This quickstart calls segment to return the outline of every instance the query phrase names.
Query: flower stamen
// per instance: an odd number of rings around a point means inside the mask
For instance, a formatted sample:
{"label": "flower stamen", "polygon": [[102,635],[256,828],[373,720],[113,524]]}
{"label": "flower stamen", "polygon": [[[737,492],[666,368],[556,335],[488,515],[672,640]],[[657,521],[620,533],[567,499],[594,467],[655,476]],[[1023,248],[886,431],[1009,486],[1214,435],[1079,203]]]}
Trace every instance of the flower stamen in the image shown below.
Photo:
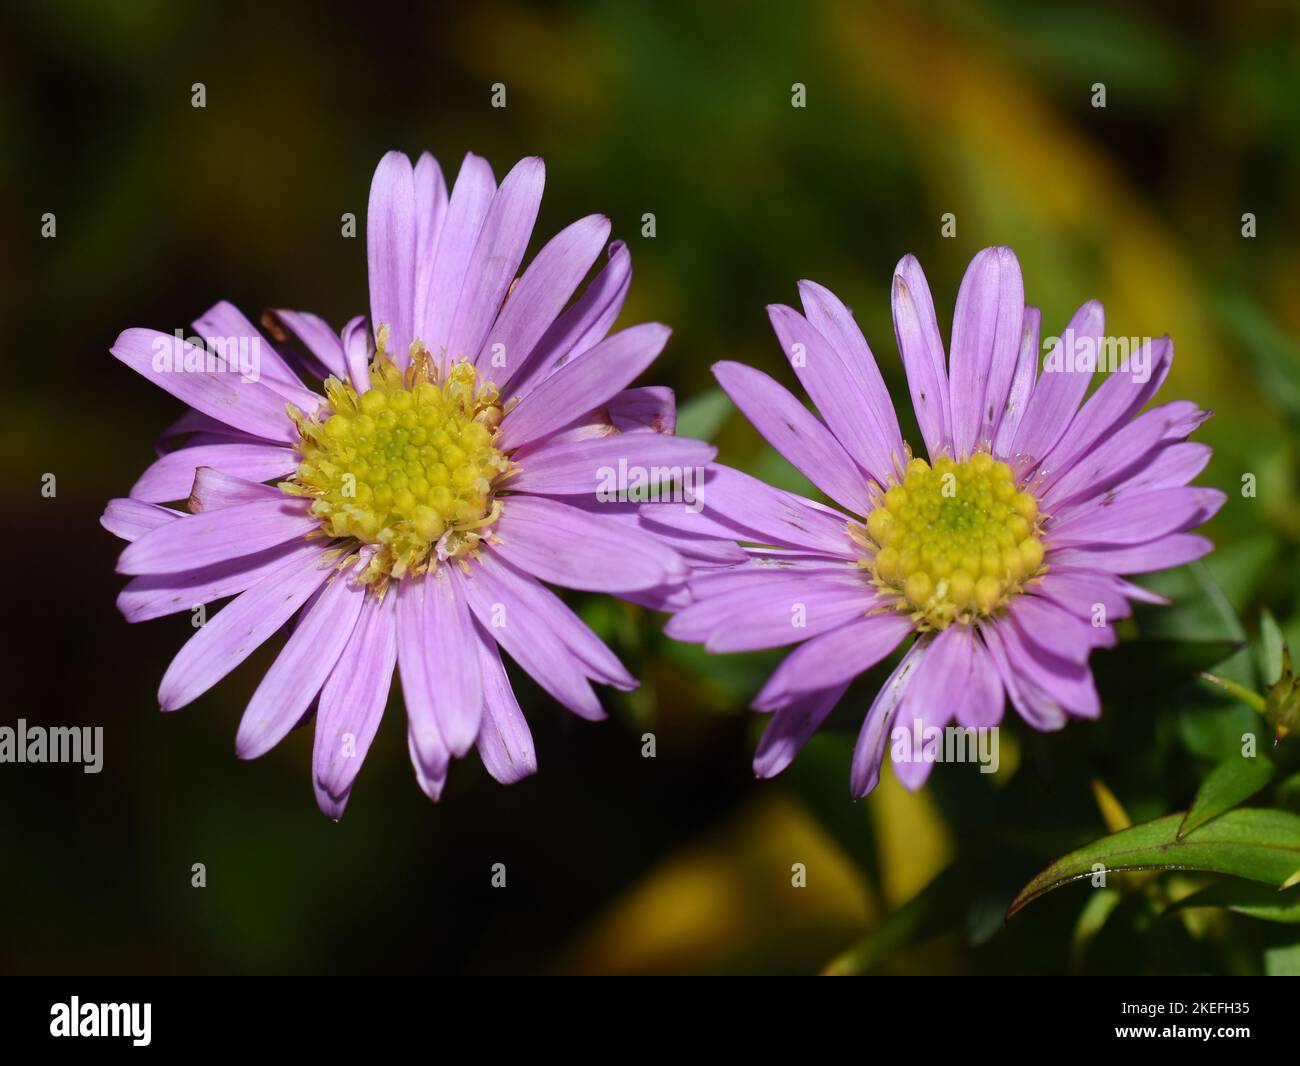
{"label": "flower stamen", "polygon": [[962,462],[942,455],[932,468],[924,459],[912,458],[900,482],[893,480],[862,526],[850,526],[850,532],[869,554],[861,561],[882,593],[896,595],[895,607],[912,615],[923,629],[941,629],[955,621],[971,622],[998,610],[1041,571],[1045,552],[1037,503],[1030,493],[1017,488],[1011,467],[980,451]]}
{"label": "flower stamen", "polygon": [[470,554],[500,513],[501,503],[493,497],[494,486],[512,469],[510,461],[494,444],[503,410],[496,385],[481,379],[471,363],[457,360],[441,373],[422,343],[411,344],[411,366],[403,373],[386,355],[387,328],[378,330],[378,349],[369,369],[370,389],[361,394],[350,384],[333,377],[324,382],[328,402],[311,417],[290,406],[289,413],[299,431],[297,471],[279,487],[290,495],[310,497],[323,535],[351,542],[356,550],[371,546],[360,580],[382,591],[389,580],[431,571],[440,563]]}

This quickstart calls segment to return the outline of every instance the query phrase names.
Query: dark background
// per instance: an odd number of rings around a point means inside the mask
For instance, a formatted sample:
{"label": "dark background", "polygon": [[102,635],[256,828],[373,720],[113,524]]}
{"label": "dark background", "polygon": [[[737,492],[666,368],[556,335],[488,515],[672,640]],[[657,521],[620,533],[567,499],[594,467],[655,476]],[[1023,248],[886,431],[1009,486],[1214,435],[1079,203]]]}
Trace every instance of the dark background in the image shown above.
{"label": "dark background", "polygon": [[[1102,933],[1082,937],[1087,891],[1068,887],[1001,923],[1013,892],[1052,857],[1105,831],[1090,784],[1101,779],[1137,820],[1184,808],[1204,772],[1259,720],[1190,682],[1207,665],[1260,687],[1248,639],[1267,606],[1299,645],[1295,426],[1300,415],[1297,182],[1300,158],[1300,17],[1293,3],[638,4],[594,2],[557,4],[5,4],[0,19],[0,122],[7,221],[0,290],[6,369],[0,409],[0,471],[8,543],[3,724],[103,725],[107,760],[98,777],[71,766],[0,766],[0,964],[6,972],[818,972],[947,869],[918,923],[861,968],[893,972],[1261,972],[1296,934],[1222,914],[1196,921],[1158,918],[1142,888],[1126,891]],[[634,283],[622,321],[664,320],[676,333],[650,379],[676,388],[687,429],[716,438],[723,458],[785,485],[799,481],[714,394],[710,363],[744,359],[788,381],[763,305],[797,300],[797,278],[824,282],[853,306],[902,409],[907,395],[890,328],[890,270],[906,251],[922,259],[943,323],[970,255],[989,243],[1013,244],[1049,334],[1087,297],[1103,300],[1112,334],[1173,337],[1179,354],[1164,393],[1217,409],[1199,436],[1216,447],[1203,481],[1229,491],[1210,563],[1163,579],[1180,604],[1096,659],[1105,717],[1046,738],[1007,723],[1001,772],[990,781],[968,766],[940,768],[920,795],[905,794],[889,774],[867,803],[848,802],[847,753],[878,676],[854,688],[832,724],[778,782],[754,782],[748,763],[761,722],[743,708],[777,657],[710,658],[659,636],[660,619],[613,601],[574,599],[644,684],[595,726],[572,719],[526,682],[517,686],[537,740],[540,775],[504,789],[470,756],[435,807],[415,787],[396,695],[340,825],[319,815],[309,786],[311,731],[301,729],[259,762],[233,755],[236,721],[273,651],[267,648],[192,707],[164,717],[153,695],[166,664],[190,631],[187,615],[129,627],[115,611],[117,541],[97,525],[106,500],[126,493],[179,405],[107,355],[117,332],[133,324],[172,331],[225,297],[254,317],[264,306],[312,309],[336,325],[367,310],[364,237],[341,238],[340,214],[364,216],[371,170],[386,149],[433,150],[450,177],[470,148],[503,173],[523,154],[545,156],[548,185],[533,246],[577,216],[603,210],[633,251]],[[808,888],[790,888],[791,863],[808,865]],[[643,731],[657,733],[658,758],[640,758]],[[507,864],[508,888],[489,887],[495,862]],[[508,107],[490,107],[492,83],[507,85]],[[640,237],[642,213],[657,215],[657,237]],[[807,85],[807,108],[791,107],[792,83]],[[940,238],[943,213],[957,216],[956,239]],[[189,886],[194,862],[206,864],[207,888]],[[57,215],[57,237],[41,239],[43,213]],[[191,107],[192,83],[206,84],[207,107]],[[1256,215],[1258,236],[1242,238],[1242,213]],[[42,474],[57,475],[57,496],[41,496]],[[1105,83],[1107,107],[1092,107],[1093,84]]]}

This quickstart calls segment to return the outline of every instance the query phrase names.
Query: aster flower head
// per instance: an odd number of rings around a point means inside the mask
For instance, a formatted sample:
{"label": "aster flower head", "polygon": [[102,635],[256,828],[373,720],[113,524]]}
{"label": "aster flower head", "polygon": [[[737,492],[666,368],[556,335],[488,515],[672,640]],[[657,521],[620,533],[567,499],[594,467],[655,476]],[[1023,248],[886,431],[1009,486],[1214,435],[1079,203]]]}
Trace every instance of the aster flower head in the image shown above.
{"label": "aster flower head", "polygon": [[[822,285],[800,282],[803,313],[782,305],[768,308],[774,330],[820,417],[767,374],[732,361],[713,367],[723,389],[765,438],[841,509],[776,489],[725,466],[711,467],[703,515],[660,514],[655,521],[743,544],[747,561],[700,569],[690,584],[692,603],[669,621],[667,633],[720,653],[799,644],[771,675],[752,706],[773,715],[753,762],[760,777],[780,773],[836,706],[852,679],[912,641],[867,713],[855,749],[850,790],[858,797],[873,789],[895,724],[920,736],[948,726],[991,727],[1001,722],[1006,699],[1032,727],[1048,731],[1101,712],[1088,661],[1092,650],[1115,643],[1113,622],[1131,614],[1130,600],[1160,600],[1121,576],[1177,566],[1207,554],[1212,544],[1192,532],[1225,502],[1220,492],[1187,484],[1204,468],[1211,450],[1186,438],[1209,414],[1181,400],[1144,410],[1168,374],[1173,351],[1168,337],[1146,342],[1121,360],[1085,400],[1096,367],[1118,348],[1105,340],[1102,306],[1093,300],[1081,307],[1039,365],[1040,313],[1026,304],[1019,262],[1008,247],[981,250],[966,272],[956,302],[948,359],[922,268],[911,255],[899,262],[893,284],[894,329],[927,458],[912,455],[874,358],[849,309]],[[919,754],[893,763],[901,782],[914,789],[925,781],[934,761]]]}
{"label": "aster flower head", "polygon": [[[609,239],[610,221],[599,214],[578,220],[548,241],[516,280],[538,213],[545,173],[540,158],[522,159],[498,185],[486,160],[468,154],[449,194],[434,157],[389,153],[380,161],[370,191],[367,238],[372,323],[354,317],[337,336],[317,315],[281,310],[263,318],[270,340],[229,303],[219,304],[195,323],[201,346],[148,329],[127,329],[111,353],[190,406],[127,498],[110,502],[103,523],[129,543],[117,567],[132,578],[118,600],[128,620],[139,621],[234,597],[181,648],[162,680],[158,698],[164,711],[189,705],[291,621],[293,630],[243,713],[236,742],[240,757],[259,757],[315,712],[314,788],[322,811],[339,818],[384,710],[395,668],[405,697],[410,754],[420,786],[437,800],[452,760],[476,746],[490,774],[508,784],[536,770],[534,744],[502,664],[501,647],[555,699],[588,720],[605,716],[590,682],[631,690],[637,684],[609,649],[543,582],[658,602],[679,597],[688,568],[668,540],[643,532],[635,507],[603,507],[595,499],[598,471],[617,461],[649,467],[702,467],[714,454],[707,445],[674,437],[674,398],[668,389],[627,387],[658,356],[670,332],[659,324],[638,325],[607,336],[628,292],[631,259],[624,244],[610,244],[604,269],[572,300]],[[319,390],[308,388],[291,365],[288,344],[296,339]],[[218,340],[225,357],[204,350]]]}

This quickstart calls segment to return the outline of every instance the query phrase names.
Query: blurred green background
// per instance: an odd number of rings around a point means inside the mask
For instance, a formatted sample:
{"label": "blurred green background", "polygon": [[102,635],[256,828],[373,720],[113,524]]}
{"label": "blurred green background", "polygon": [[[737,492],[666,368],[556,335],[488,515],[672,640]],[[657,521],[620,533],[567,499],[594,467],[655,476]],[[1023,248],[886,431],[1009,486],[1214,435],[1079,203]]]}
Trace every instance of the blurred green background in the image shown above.
{"label": "blurred green background", "polygon": [[[8,972],[819,972],[857,944],[847,968],[882,973],[1255,972],[1295,965],[1296,928],[1213,911],[1165,917],[1148,884],[1123,880],[1100,905],[1085,886],[1065,887],[1003,923],[1009,899],[1048,860],[1106,831],[1092,785],[1101,780],[1135,821],[1185,808],[1207,770],[1263,725],[1255,712],[1194,682],[1206,667],[1259,688],[1264,679],[1251,646],[1266,607],[1300,649],[1299,483],[1300,337],[1300,11],[1294,3],[695,3],[179,4],[6,4],[0,18],[0,152],[9,208],[0,292],[9,369],[0,406],[0,476],[8,519],[5,723],[104,725],[107,763],[98,777],[68,766],[0,766],[0,964]],[[312,309],[336,325],[367,309],[364,240],[340,237],[340,214],[364,215],[370,172],[387,149],[432,150],[450,173],[468,148],[487,156],[499,175],[525,153],[547,158],[548,184],[534,243],[580,215],[603,210],[633,251],[634,284],[622,321],[663,320],[676,331],[651,379],[676,387],[686,428],[716,437],[724,460],[796,487],[799,481],[710,390],[712,361],[743,359],[794,383],[766,321],[764,304],[797,301],[796,279],[820,280],[853,306],[901,408],[907,396],[890,327],[890,271],[905,252],[921,258],[943,323],[970,255],[990,243],[1014,245],[1049,334],[1090,296],[1104,301],[1110,333],[1173,337],[1178,355],[1163,397],[1188,397],[1217,412],[1197,436],[1216,447],[1203,481],[1228,491],[1209,564],[1158,579],[1181,599],[1096,663],[1104,719],[1043,737],[1007,721],[1000,774],[941,766],[918,796],[903,792],[890,773],[866,803],[848,801],[848,753],[880,674],[854,687],[833,720],[780,780],[756,783],[748,765],[763,720],[744,709],[778,655],[713,658],[660,636],[661,618],[610,600],[574,599],[645,684],[608,700],[610,722],[580,723],[520,679],[542,772],[503,789],[470,756],[435,807],[415,787],[396,696],[340,825],[319,815],[310,788],[310,729],[251,764],[233,755],[236,722],[272,652],[264,650],[196,705],[169,717],[156,711],[156,683],[190,627],[187,615],[130,627],[115,613],[117,541],[97,525],[105,500],[127,491],[179,406],[107,355],[123,327],[178,328],[224,297],[255,317],[264,306]],[[1300,808],[1294,776],[1271,801]],[[641,758],[642,732],[657,734],[657,759]],[[189,887],[194,862],[207,865],[207,888]],[[507,108],[490,107],[492,83],[507,86]],[[790,887],[794,862],[807,865],[807,888]],[[41,474],[57,475],[57,497],[41,497]],[[508,888],[489,885],[496,862],[507,864]],[[206,84],[207,107],[191,107],[192,83]],[[956,238],[940,237],[943,213],[956,215]],[[44,213],[56,214],[57,237],[40,237]],[[657,236],[641,237],[643,213],[656,214]],[[807,107],[791,107],[793,84],[805,84]]]}

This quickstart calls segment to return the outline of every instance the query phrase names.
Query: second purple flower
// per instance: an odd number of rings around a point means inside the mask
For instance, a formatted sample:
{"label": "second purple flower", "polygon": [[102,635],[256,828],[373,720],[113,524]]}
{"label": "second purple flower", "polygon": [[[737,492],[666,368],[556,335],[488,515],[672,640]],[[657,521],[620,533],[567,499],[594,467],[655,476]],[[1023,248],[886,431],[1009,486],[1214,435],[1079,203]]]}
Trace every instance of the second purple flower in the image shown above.
{"label": "second purple flower", "polygon": [[[899,349],[928,460],[912,456],[872,353],[848,309],[822,285],[800,282],[804,313],[782,305],[768,308],[776,335],[821,418],[765,373],[731,361],[714,366],[719,383],[759,432],[842,511],[772,487],[730,468],[714,467],[705,482],[703,514],[660,510],[654,522],[744,545],[746,562],[701,568],[689,586],[693,602],[668,622],[668,635],[724,653],[797,644],[759,693],[752,706],[772,716],[753,761],[763,778],[782,771],[840,701],[852,679],[913,640],[866,713],[853,757],[851,791],[859,797],[874,789],[887,746],[900,781],[912,789],[923,784],[936,761],[924,745],[951,725],[983,729],[1000,723],[1007,699],[1031,726],[1046,731],[1101,712],[1088,661],[1093,649],[1114,644],[1113,622],[1130,614],[1129,600],[1159,600],[1121,576],[1173,567],[1205,555],[1211,542],[1192,533],[1225,502],[1218,490],[1188,486],[1209,460],[1209,447],[1185,439],[1209,414],[1184,400],[1142,411],[1162,386],[1174,353],[1167,337],[1122,353],[1104,337],[1102,308],[1095,300],[1082,305],[1040,365],[1040,314],[1025,302],[1020,265],[1009,247],[984,249],[971,262],[959,290],[947,358],[926,279],[911,255],[899,262],[893,281],[893,316]],[[1110,371],[1091,397],[1084,398],[1098,368]]]}

